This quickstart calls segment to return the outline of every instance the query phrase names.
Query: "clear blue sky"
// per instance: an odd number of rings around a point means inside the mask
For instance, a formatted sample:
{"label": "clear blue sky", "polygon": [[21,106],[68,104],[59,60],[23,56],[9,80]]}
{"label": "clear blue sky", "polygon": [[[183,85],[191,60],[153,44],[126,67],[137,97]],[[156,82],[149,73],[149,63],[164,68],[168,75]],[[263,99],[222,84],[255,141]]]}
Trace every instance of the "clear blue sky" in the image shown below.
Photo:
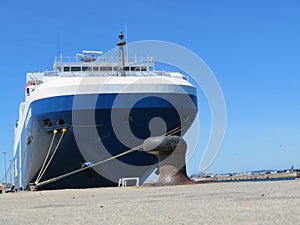
{"label": "clear blue sky", "polygon": [[[51,68],[53,59],[59,47],[63,54],[72,56],[84,49],[97,49],[105,51],[115,47],[116,35],[127,24],[129,42],[141,40],[160,40],[173,42],[188,48],[200,56],[208,65],[214,73],[223,91],[227,109],[227,130],[220,153],[207,172],[230,172],[263,169],[280,169],[293,167],[300,168],[300,88],[300,2],[296,0],[243,0],[212,1],[194,0],[189,1],[175,0],[152,0],[144,1],[136,0],[126,1],[68,0],[30,1],[2,1],[0,9],[0,24],[1,78],[2,82],[1,95],[0,151],[8,151],[7,161],[12,158],[14,125],[18,117],[18,107],[23,98],[25,79],[25,73],[31,71],[42,71],[47,67]],[[189,173],[197,171],[203,149],[199,148],[189,164]],[[3,155],[0,154],[0,180],[4,175]]]}

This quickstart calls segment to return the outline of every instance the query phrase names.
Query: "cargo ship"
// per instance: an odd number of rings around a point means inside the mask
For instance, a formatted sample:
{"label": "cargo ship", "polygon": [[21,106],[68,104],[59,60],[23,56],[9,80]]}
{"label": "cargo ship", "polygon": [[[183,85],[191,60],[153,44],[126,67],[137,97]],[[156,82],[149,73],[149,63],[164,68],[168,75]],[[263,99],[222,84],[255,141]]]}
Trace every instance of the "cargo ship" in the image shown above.
{"label": "cargo ship", "polygon": [[189,128],[197,115],[197,90],[182,73],[175,71],[156,70],[154,58],[150,57],[129,57],[124,54],[125,43],[124,36],[121,32],[117,43],[118,53],[115,57],[108,57],[100,51],[84,51],[74,57],[64,57],[60,55],[54,59],[53,70],[41,72],[30,72],[26,74],[25,97],[19,108],[19,118],[16,123],[14,143],[14,182],[16,188],[26,190],[33,184],[42,189],[56,189],[117,186],[119,178],[130,177],[138,177],[141,185],[157,167],[157,159],[154,155],[146,153],[140,146],[144,140],[152,136],[171,134],[183,136]]}

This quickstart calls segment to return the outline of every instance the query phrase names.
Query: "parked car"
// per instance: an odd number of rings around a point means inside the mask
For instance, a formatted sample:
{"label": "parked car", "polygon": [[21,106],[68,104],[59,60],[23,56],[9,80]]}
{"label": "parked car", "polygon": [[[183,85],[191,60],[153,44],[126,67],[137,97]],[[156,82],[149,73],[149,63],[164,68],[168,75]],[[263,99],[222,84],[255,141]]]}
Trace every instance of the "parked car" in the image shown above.
{"label": "parked car", "polygon": [[0,185],[0,193],[2,193],[3,189],[3,185],[5,187],[5,191],[6,193],[9,192],[13,192],[14,190],[14,185],[12,184],[6,184],[4,183]]}

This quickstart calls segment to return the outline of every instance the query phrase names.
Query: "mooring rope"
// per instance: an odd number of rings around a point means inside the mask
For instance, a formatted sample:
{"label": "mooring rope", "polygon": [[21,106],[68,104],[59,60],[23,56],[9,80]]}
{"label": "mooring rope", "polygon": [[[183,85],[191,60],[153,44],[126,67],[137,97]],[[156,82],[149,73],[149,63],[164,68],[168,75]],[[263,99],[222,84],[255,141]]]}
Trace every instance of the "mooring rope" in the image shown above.
{"label": "mooring rope", "polygon": [[41,175],[44,170],[45,165],[51,151],[54,140],[57,133],[57,130],[53,130],[53,135],[50,145],[48,149],[48,151],[43,163],[39,173],[35,182],[33,183],[38,183],[40,181],[41,177]]}
{"label": "mooring rope", "polygon": [[[91,168],[92,168],[101,164],[117,158],[130,153],[134,151],[136,151],[142,148],[143,144],[141,144],[124,152],[106,159],[98,162],[86,167],[78,169],[68,173],[52,178],[42,182],[35,182],[35,187],[37,188],[43,186],[47,184],[52,183],[67,177],[85,170]],[[184,127],[183,126],[179,126],[168,132],[160,136],[169,136],[178,132],[184,129]]]}
{"label": "mooring rope", "polygon": [[[67,130],[68,129],[64,128],[62,129],[62,133],[58,142],[48,162],[45,167],[41,173],[38,177],[38,178],[35,182],[35,184],[38,184],[40,180],[46,171],[54,156],[61,142],[64,135]],[[50,153],[50,149],[51,150],[49,147],[48,153]],[[47,158],[46,158],[44,162],[46,162]],[[55,138],[51,139],[54,140],[54,139]],[[52,143],[51,144],[52,146]],[[48,155],[47,156],[48,158]]]}

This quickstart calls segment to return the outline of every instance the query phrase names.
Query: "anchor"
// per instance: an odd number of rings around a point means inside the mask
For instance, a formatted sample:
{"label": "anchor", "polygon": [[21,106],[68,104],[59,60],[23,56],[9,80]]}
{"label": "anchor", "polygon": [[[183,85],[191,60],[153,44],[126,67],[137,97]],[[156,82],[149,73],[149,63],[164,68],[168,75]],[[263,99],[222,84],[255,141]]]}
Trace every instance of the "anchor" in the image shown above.
{"label": "anchor", "polygon": [[159,136],[157,137],[151,137],[145,140],[143,144],[143,149],[148,153],[153,154],[158,157],[159,173],[159,178],[158,182],[153,185],[155,186],[177,185],[188,184],[194,184],[194,182],[188,178],[186,170],[185,160],[185,156],[187,148],[187,145],[184,139],[179,136]]}

